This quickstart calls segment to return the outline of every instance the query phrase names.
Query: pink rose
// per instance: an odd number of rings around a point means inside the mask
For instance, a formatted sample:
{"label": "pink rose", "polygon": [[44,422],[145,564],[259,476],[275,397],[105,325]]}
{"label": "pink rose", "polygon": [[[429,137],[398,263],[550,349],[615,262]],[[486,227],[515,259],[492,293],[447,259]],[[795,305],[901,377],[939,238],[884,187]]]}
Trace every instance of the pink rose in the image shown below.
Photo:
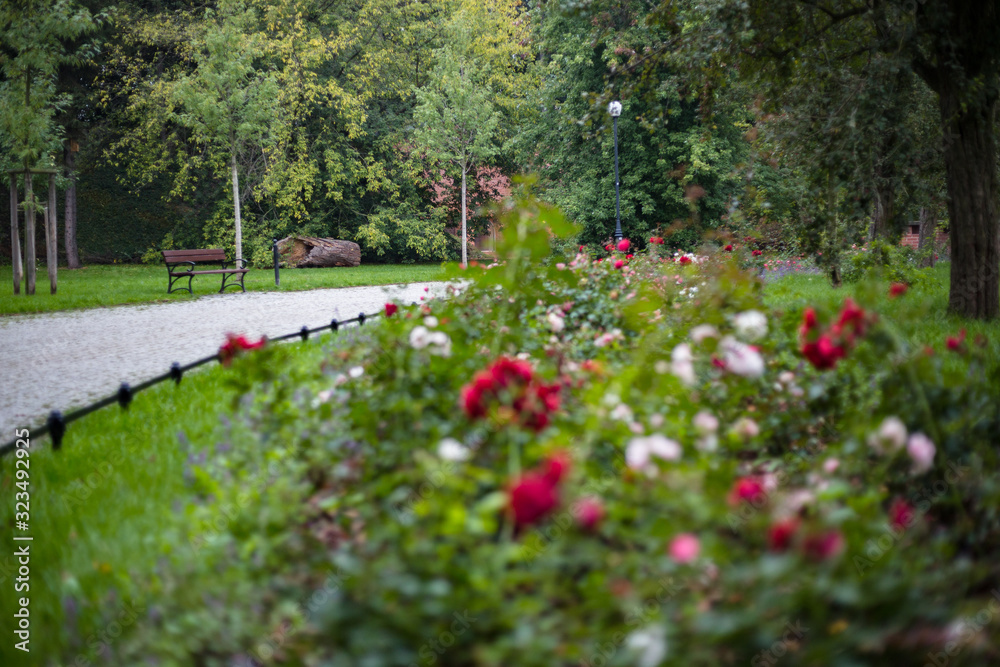
{"label": "pink rose", "polygon": [[684,533],[674,537],[669,546],[668,550],[671,557],[675,561],[680,564],[687,564],[693,561],[698,557],[700,550],[700,542],[695,535],[688,533]]}

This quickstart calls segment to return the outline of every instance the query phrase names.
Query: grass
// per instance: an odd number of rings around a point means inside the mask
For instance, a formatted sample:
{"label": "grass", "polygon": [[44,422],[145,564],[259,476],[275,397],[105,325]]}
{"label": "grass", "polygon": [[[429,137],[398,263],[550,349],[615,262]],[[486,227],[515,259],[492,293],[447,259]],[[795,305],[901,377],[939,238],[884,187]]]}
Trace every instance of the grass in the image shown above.
{"label": "grass", "polygon": [[[128,412],[110,406],[70,425],[63,450],[56,454],[46,444],[32,452],[30,472],[32,553],[31,572],[32,655],[15,652],[9,639],[0,644],[0,665],[43,664],[45,656],[74,652],[92,660],[87,639],[114,621],[97,615],[98,607],[120,609],[139,589],[133,582],[155,581],[155,563],[164,550],[179,546],[166,544],[165,533],[185,518],[178,511],[192,496],[185,480],[188,452],[180,440],[190,441],[194,452],[213,445],[224,431],[220,424],[236,393],[226,380],[231,371],[214,366],[185,377],[179,389],[167,382],[137,396]],[[900,299],[888,299],[884,285],[864,284],[833,290],[824,276],[792,275],[765,286],[766,305],[779,310],[797,310],[807,305],[834,308],[850,295],[888,320],[899,322],[900,334],[918,344],[931,344],[941,351],[946,337],[965,327],[971,339],[979,332],[987,336],[994,355],[1000,357],[1000,323],[970,322],[944,314],[947,303],[947,267],[938,267],[925,284],[916,286]],[[13,525],[14,457],[0,459],[0,519],[6,527]],[[14,606],[13,580],[15,567],[12,547],[0,554],[0,612],[9,618]],[[342,339],[325,336],[290,348],[292,363],[313,366],[329,351],[326,341]],[[63,601],[70,592],[83,601],[83,608],[67,611]],[[146,267],[114,267],[113,272],[135,271],[140,280]],[[387,271],[421,269],[432,277],[429,267],[384,267]],[[154,271],[153,282],[164,277]]]}
{"label": "grass", "polygon": [[[29,472],[31,556],[30,565],[30,591],[15,594],[13,580],[18,566],[9,542],[0,557],[0,613],[11,619],[17,596],[30,595],[32,652],[28,655],[14,649],[10,638],[0,644],[0,665],[48,665],[50,656],[71,653],[99,663],[89,646],[115,619],[99,617],[97,608],[123,608],[154,576],[156,562],[166,549],[180,546],[164,544],[163,533],[185,518],[176,510],[193,497],[184,477],[189,468],[189,451],[198,452],[218,441],[236,391],[228,380],[233,371],[214,365],[186,376],[178,387],[165,382],[137,395],[127,412],[114,406],[100,410],[70,425],[61,451],[53,452],[48,441],[31,451]],[[0,522],[13,528],[15,457],[9,455],[0,460]],[[330,334],[293,344],[293,364],[318,364],[331,338]],[[63,603],[71,593],[82,602],[79,609],[68,610]],[[136,606],[140,619],[149,611],[141,598]]]}
{"label": "grass", "polygon": [[[23,283],[20,296],[12,294],[13,277],[11,266],[0,266],[0,293],[0,314],[35,313],[139,303],[156,303],[182,301],[217,293],[221,282],[220,275],[195,276],[192,283],[193,295],[183,292],[167,294],[167,276],[164,266],[130,265],[96,265],[77,270],[60,269],[58,277],[58,293],[51,296],[47,276],[43,266],[38,272],[35,295],[27,297]],[[280,287],[275,287],[273,270],[253,270],[245,276],[246,291],[296,291],[313,289],[379,285],[441,280],[445,278],[443,266],[437,265],[366,265],[352,268],[345,267],[314,269],[282,269],[280,273]],[[227,292],[240,291],[231,287]]]}
{"label": "grass", "polygon": [[960,330],[966,329],[967,339],[972,340],[983,335],[993,357],[1000,357],[1000,319],[990,322],[974,321],[947,314],[950,265],[939,262],[924,281],[913,286],[902,296],[894,299],[889,298],[887,284],[875,281],[843,286],[839,289],[833,289],[824,275],[793,274],[765,286],[765,304],[777,310],[790,310],[808,305],[819,306],[826,305],[832,310],[840,305],[846,297],[850,296],[866,307],[875,311],[884,319],[892,321],[899,334],[915,346],[931,346],[940,350],[949,336],[957,336]]}

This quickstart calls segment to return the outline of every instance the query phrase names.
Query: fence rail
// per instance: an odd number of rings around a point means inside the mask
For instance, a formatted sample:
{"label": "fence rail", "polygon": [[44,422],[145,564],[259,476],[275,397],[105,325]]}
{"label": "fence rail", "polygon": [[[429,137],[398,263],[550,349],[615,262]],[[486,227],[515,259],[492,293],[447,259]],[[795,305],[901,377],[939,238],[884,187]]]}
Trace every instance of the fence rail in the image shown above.
{"label": "fence rail", "polygon": [[[77,420],[95,411],[115,403],[119,404],[122,409],[127,409],[135,394],[167,380],[173,380],[178,386],[185,372],[220,359],[217,353],[183,365],[174,362],[167,372],[144,381],[132,387],[127,382],[123,382],[116,393],[63,415],[58,409],[50,412],[45,424],[38,428],[29,429],[32,439],[46,435],[51,437],[53,449],[59,450],[68,425]],[[310,335],[327,331],[336,332],[343,326],[356,323],[362,327],[367,320],[382,314],[378,312],[370,314],[361,313],[356,317],[345,320],[332,319],[329,324],[312,328],[304,326],[298,331],[268,339],[269,343],[299,338],[303,341],[308,340]],[[0,458],[15,450],[19,437],[0,446]]]}

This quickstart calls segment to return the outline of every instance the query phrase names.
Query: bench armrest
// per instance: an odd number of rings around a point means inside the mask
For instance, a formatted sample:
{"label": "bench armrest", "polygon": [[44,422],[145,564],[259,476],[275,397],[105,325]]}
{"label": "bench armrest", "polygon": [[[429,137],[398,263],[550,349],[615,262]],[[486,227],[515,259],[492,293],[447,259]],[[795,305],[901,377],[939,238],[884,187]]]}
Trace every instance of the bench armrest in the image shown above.
{"label": "bench armrest", "polygon": [[196,263],[192,261],[186,261],[184,262],[177,262],[173,263],[169,262],[165,262],[169,273],[174,270],[174,268],[185,264],[190,266],[187,270],[193,271],[196,267]]}
{"label": "bench armrest", "polygon": [[[235,266],[231,267],[234,269],[246,269],[248,265],[248,260],[242,258],[234,262]],[[224,270],[230,268],[227,261],[223,261],[221,268]]]}

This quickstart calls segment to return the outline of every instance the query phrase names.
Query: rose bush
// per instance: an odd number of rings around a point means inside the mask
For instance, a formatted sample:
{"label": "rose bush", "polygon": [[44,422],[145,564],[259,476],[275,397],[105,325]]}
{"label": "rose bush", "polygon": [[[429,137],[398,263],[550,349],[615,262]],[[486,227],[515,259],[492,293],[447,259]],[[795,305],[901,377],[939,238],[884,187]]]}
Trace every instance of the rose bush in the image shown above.
{"label": "rose bush", "polygon": [[[501,264],[457,271],[465,286],[447,300],[400,307],[377,326],[366,325],[330,348],[322,368],[282,367],[279,353],[233,359],[234,376],[265,362],[277,370],[248,392],[192,481],[201,495],[173,540],[196,548],[171,550],[150,587],[156,612],[113,650],[123,664],[154,660],[159,664],[574,665],[747,664],[856,665],[923,664],[945,656],[949,664],[991,665],[1000,621],[995,555],[1000,545],[1000,485],[996,480],[1000,369],[986,346],[914,346],[868,303],[812,303],[781,313],[765,308],[760,280],[740,271],[733,253],[672,257],[641,253],[626,261],[621,246],[547,262],[551,240],[572,231],[557,211],[529,199],[507,213]],[[841,352],[809,352],[824,337]],[[240,509],[230,521],[217,521],[234,502]],[[967,632],[985,609],[993,620]]]}

